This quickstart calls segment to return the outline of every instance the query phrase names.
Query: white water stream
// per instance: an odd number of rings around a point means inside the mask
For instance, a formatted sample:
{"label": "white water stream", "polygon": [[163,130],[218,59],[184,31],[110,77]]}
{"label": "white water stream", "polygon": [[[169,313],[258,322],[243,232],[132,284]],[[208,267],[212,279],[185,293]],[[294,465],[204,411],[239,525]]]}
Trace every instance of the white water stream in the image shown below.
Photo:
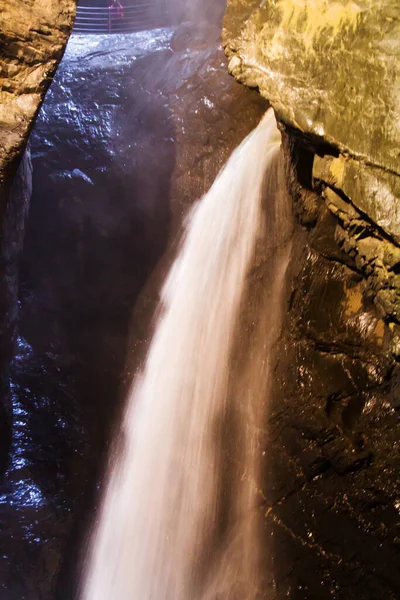
{"label": "white water stream", "polygon": [[[163,289],[158,321],[143,371],[134,383],[122,424],[125,446],[110,475],[97,526],[93,536],[82,596],[86,600],[236,600],[236,593],[221,584],[221,573],[212,575],[210,585],[198,581],[206,550],[205,546],[218,525],[218,500],[222,466],[217,431],[227,409],[230,363],[246,280],[260,236],[265,235],[265,219],[269,217],[261,198],[277,194],[276,186],[282,183],[276,173],[281,138],[271,109],[258,126],[235,151],[209,191],[193,209],[187,220],[183,243]],[[249,486],[237,492],[237,512],[242,514],[255,502]],[[250,481],[257,476],[257,459],[254,452],[250,452],[246,467]],[[247,538],[247,543],[257,552],[257,541]],[[226,558],[220,561],[220,568],[227,569]],[[246,578],[257,577],[256,573],[247,573]],[[228,569],[230,579],[235,577],[234,571]],[[254,535],[250,529],[243,537]],[[256,597],[249,591],[248,598]],[[279,281],[283,279],[284,265]]]}

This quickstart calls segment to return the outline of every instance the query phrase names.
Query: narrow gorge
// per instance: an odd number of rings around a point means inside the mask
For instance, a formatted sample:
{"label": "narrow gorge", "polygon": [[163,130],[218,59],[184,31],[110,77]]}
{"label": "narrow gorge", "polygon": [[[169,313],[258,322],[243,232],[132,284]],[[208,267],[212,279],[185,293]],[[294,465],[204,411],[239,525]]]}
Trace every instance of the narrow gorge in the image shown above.
{"label": "narrow gorge", "polygon": [[[163,600],[397,600],[400,595],[400,505],[399,450],[400,362],[399,7],[395,1],[252,0],[124,2],[118,32],[107,2],[95,1],[10,0],[0,11],[0,273],[0,497],[1,525],[0,596],[6,600]],[[85,23],[97,21],[110,29],[104,33],[82,33]]]}

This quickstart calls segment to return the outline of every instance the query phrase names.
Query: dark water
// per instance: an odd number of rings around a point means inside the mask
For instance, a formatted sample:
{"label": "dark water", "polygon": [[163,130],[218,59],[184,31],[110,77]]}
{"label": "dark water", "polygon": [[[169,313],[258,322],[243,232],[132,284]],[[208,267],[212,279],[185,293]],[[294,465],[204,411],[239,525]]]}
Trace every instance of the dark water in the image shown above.
{"label": "dark water", "polygon": [[2,550],[2,598],[49,598],[49,579],[58,567],[62,550],[62,539],[70,526],[71,512],[76,502],[70,484],[78,477],[82,477],[82,458],[85,453],[85,432],[76,398],[76,379],[73,362],[68,360],[59,348],[40,354],[20,336],[18,340],[18,353],[12,365],[13,434],[11,465],[7,473],[1,496]]}

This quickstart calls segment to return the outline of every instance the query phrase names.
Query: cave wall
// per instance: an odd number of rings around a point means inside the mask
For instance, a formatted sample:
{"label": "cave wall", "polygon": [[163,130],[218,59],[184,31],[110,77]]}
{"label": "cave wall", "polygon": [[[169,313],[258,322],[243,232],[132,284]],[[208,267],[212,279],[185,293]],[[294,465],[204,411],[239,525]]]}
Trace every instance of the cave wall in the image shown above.
{"label": "cave wall", "polygon": [[[339,218],[345,230],[339,242],[348,254],[358,256],[357,264],[364,272],[373,291],[374,300],[382,314],[390,320],[397,332],[398,317],[399,283],[395,268],[400,242],[400,180],[398,153],[400,136],[399,103],[399,70],[398,49],[400,9],[398,3],[388,0],[372,4],[367,1],[356,4],[347,0],[332,3],[283,0],[275,1],[231,0],[228,4],[224,26],[224,42],[231,73],[242,83],[257,88],[271,102],[282,125],[292,136],[299,137],[315,156],[313,171],[314,186],[326,194],[328,208]],[[368,240],[359,245],[356,224],[364,218],[370,223]]]}
{"label": "cave wall", "polygon": [[4,215],[3,224],[3,234],[0,239],[0,271],[2,276],[0,280],[0,315],[2,315],[0,334],[0,396],[1,400],[0,405],[0,473],[6,469],[8,449],[11,441],[11,430],[12,412],[9,385],[9,369],[15,340],[18,315],[18,268],[23,246],[25,224],[32,190],[32,163],[29,149],[27,149],[23,156],[9,192],[9,200]]}
{"label": "cave wall", "polygon": [[[379,598],[398,598],[400,591],[400,581],[397,568],[400,558],[398,517],[399,509],[398,453],[399,435],[399,366],[392,352],[393,340],[390,321],[378,310],[363,272],[357,265],[357,257],[348,255],[339,244],[342,222],[331,212],[327,198],[299,184],[297,173],[292,171],[290,179],[296,219],[293,253],[288,274],[287,311],[281,338],[274,359],[274,392],[269,400],[268,442],[265,447],[266,463],[263,487],[266,500],[265,523],[271,535],[269,542],[273,558],[274,593],[277,600],[283,597],[299,600],[373,600]],[[286,136],[285,149],[290,158],[302,151]],[[357,230],[367,241],[371,225],[360,219]]]}
{"label": "cave wall", "polygon": [[282,133],[296,220],[292,257],[287,276],[287,315],[274,359],[274,390],[269,400],[268,440],[264,449],[264,523],[272,558],[264,568],[272,573],[268,594],[270,598],[360,600],[400,597],[398,569],[400,558],[398,521],[399,507],[398,460],[399,428],[399,278],[400,250],[399,237],[400,181],[398,167],[399,129],[398,74],[399,5],[389,0],[373,3],[267,0],[229,0],[225,17],[223,37],[231,74],[242,83],[258,90],[274,107]]}
{"label": "cave wall", "polygon": [[75,0],[31,0],[22,3],[17,0],[11,0],[3,5],[0,15],[0,43],[1,47],[0,68],[2,87],[0,94],[0,182],[4,182],[7,176],[12,174],[13,166],[21,153],[40,107],[58,64],[62,57],[72,26],[75,13]]}
{"label": "cave wall", "polygon": [[0,75],[1,79],[0,104],[0,295],[0,430],[1,437],[0,458],[0,473],[4,470],[7,460],[7,450],[11,439],[10,426],[11,417],[8,397],[9,363],[12,356],[17,314],[18,261],[23,246],[23,232],[31,185],[31,172],[29,152],[21,159],[37,114],[58,64],[62,57],[72,27],[75,11],[75,0],[29,0],[25,2],[10,0],[2,5],[0,12]]}

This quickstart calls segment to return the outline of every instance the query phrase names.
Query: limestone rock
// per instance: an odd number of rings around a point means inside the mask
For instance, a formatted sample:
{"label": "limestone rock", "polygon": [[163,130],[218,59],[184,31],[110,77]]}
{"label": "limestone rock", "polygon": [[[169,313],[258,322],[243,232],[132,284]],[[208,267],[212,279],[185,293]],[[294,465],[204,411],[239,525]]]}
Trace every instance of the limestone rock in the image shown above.
{"label": "limestone rock", "polygon": [[25,225],[32,189],[32,168],[30,152],[27,148],[21,161],[9,193],[9,198],[2,225],[2,235],[0,239],[0,375],[0,475],[5,470],[9,446],[11,442],[11,422],[12,414],[9,385],[10,369],[10,363],[13,356],[16,337],[18,310],[19,261],[23,246]]}
{"label": "limestone rock", "polygon": [[374,222],[399,242],[400,173],[399,168],[400,116],[399,56],[400,52],[400,5],[394,0],[384,0],[380,2],[342,0],[333,2],[298,0],[229,0],[225,19],[224,38],[225,49],[230,61],[230,71],[239,81],[253,87],[259,87],[261,93],[271,103],[282,122],[302,135],[305,141],[317,148],[328,144],[331,148],[330,153],[340,153],[341,176],[338,185],[357,207],[368,214]]}
{"label": "limestone rock", "polygon": [[278,600],[285,597],[294,600],[349,600],[399,597],[400,582],[395,565],[399,562],[399,533],[397,500],[399,496],[398,472],[399,374],[400,338],[395,295],[399,249],[347,200],[328,186],[310,207],[308,189],[296,194],[297,181],[291,180],[296,214],[302,227],[296,228],[288,282],[290,301],[276,362],[276,382],[270,398],[270,412],[268,439],[265,445],[266,474],[262,489],[268,508],[265,513],[273,561],[274,585],[269,597]]}
{"label": "limestone rock", "polygon": [[381,228],[398,243],[400,243],[400,199],[396,196],[399,177],[389,172],[374,168],[354,159],[341,155],[336,158],[329,156],[322,158],[316,156],[314,161],[313,176],[329,185],[342,191],[357,208],[368,215],[374,223]]}
{"label": "limestone rock", "polygon": [[290,303],[276,370],[278,380],[270,404],[269,438],[265,448],[266,474],[263,492],[268,504],[265,519],[271,528],[274,582],[270,598],[355,600],[399,597],[400,583],[396,568],[399,561],[398,486],[398,444],[400,357],[400,244],[399,101],[400,7],[394,0],[371,1],[277,0],[229,0],[223,35],[230,71],[241,83],[258,88],[274,108],[283,130],[286,155],[293,169],[290,179],[297,218],[303,228],[294,246]]}
{"label": "limestone rock", "polygon": [[75,11],[75,0],[27,0],[23,2],[16,0],[10,0],[3,3],[0,12],[0,76],[1,80],[0,103],[0,182],[2,182],[10,171],[13,160],[17,158],[21,149],[26,141],[34,120],[56,68],[61,58],[72,27]]}

